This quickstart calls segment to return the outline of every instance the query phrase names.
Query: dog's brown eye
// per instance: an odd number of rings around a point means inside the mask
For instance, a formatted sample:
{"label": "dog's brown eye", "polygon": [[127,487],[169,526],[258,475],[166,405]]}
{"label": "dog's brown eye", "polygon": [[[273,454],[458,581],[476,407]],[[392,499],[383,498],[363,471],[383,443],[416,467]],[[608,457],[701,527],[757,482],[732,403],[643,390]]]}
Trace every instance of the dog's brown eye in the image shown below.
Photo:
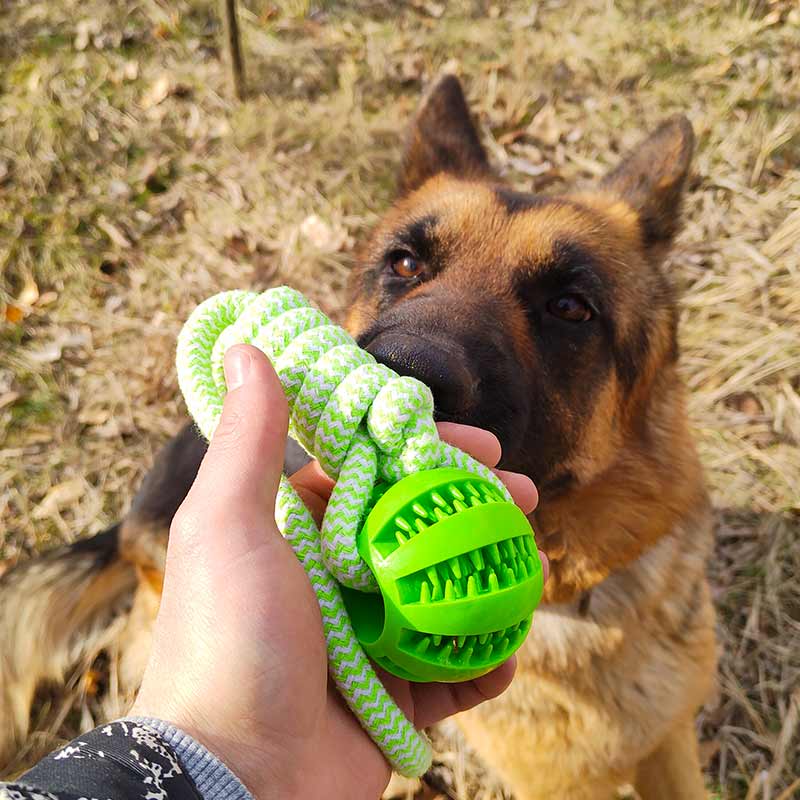
{"label": "dog's brown eye", "polygon": [[389,255],[389,265],[394,273],[403,278],[411,278],[416,277],[422,272],[422,265],[412,254],[407,251],[395,251]]}
{"label": "dog's brown eye", "polygon": [[550,300],[547,305],[547,309],[550,313],[559,318],[567,321],[576,322],[584,322],[590,320],[593,315],[592,309],[584,299],[578,295],[573,293],[569,293]]}

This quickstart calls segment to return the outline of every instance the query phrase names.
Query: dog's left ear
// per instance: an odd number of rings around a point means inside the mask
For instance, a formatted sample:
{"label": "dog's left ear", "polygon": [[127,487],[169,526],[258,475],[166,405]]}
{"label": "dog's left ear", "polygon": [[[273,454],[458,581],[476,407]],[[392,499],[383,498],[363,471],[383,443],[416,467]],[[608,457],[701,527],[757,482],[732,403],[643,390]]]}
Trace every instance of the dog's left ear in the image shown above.
{"label": "dog's left ear", "polygon": [[666,120],[646,139],[625,158],[622,163],[602,180],[600,188],[621,198],[637,213],[642,231],[643,242],[647,248],[660,248],[669,245],[680,226],[680,206],[694,148],[694,136],[691,124],[685,116],[677,115]]}
{"label": "dog's left ear", "polygon": [[424,98],[410,128],[398,184],[399,194],[404,195],[414,190],[436,174],[444,172],[463,178],[488,178],[492,172],[484,149],[480,142],[478,132],[473,122],[458,77],[447,75],[437,82]]}

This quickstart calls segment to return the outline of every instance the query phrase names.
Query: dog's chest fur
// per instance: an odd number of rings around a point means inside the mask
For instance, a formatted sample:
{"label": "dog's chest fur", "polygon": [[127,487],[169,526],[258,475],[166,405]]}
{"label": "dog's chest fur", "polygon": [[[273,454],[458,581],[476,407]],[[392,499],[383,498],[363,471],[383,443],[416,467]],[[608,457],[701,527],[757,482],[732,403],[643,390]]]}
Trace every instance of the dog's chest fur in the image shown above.
{"label": "dog's chest fur", "polygon": [[704,567],[711,542],[710,516],[704,508],[664,537],[629,566],[609,576],[591,591],[589,602],[544,605],[536,612],[532,631],[518,655],[518,674],[508,691],[498,699],[461,716],[460,727],[482,749],[498,751],[495,763],[540,762],[544,783],[557,793],[559,785],[572,785],[576,775],[590,775],[601,767],[621,781],[628,780],[637,761],[652,750],[674,719],[689,715],[708,698],[713,686],[715,660],[712,607]]}

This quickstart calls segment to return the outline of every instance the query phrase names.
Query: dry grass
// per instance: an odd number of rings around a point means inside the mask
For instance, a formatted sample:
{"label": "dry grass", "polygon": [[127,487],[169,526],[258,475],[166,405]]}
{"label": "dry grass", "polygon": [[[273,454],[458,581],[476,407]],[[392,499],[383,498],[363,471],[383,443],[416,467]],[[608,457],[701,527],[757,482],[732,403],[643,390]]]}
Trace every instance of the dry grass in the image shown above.
{"label": "dry grass", "polygon": [[[718,547],[711,567],[720,617],[722,664],[720,697],[700,718],[710,786],[719,797],[786,800],[798,793],[800,690],[800,318],[800,10],[792,0],[744,3],[583,0],[579,2],[353,2],[309,8],[300,0],[272,4],[247,0],[242,14],[252,98],[243,104],[230,102],[214,4],[207,0],[63,1],[0,5],[0,311],[5,317],[0,335],[0,567],[45,546],[97,531],[118,518],[157,448],[182,420],[171,356],[178,325],[196,301],[219,288],[288,282],[309,293],[329,312],[339,314],[354,243],[389,201],[403,127],[424,83],[446,65],[464,76],[495,162],[520,187],[552,190],[597,176],[648,127],[671,111],[687,112],[701,143],[687,208],[688,224],[669,267],[685,292],[682,335],[685,375],[693,391],[691,410],[719,517]],[[58,699],[42,704],[38,746],[91,723],[101,704],[79,682],[74,705]],[[446,740],[441,771],[453,797],[498,798],[502,793],[459,748]]]}

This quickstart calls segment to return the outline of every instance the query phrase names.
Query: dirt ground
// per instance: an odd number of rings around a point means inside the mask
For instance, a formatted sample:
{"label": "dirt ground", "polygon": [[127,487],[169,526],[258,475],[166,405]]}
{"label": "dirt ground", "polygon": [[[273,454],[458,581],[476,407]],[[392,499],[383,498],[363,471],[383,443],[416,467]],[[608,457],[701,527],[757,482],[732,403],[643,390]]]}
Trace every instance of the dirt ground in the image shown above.
{"label": "dirt ground", "polygon": [[[720,619],[721,667],[719,697],[701,712],[699,723],[711,797],[774,800],[800,797],[800,250],[800,8],[793,0],[734,2],[660,0],[328,2],[242,0],[241,12],[250,96],[244,103],[232,100],[216,4],[202,0],[0,2],[0,570],[42,548],[96,532],[120,518],[155,452],[184,419],[172,362],[176,332],[194,304],[217,289],[289,283],[308,293],[329,313],[340,314],[355,244],[390,201],[404,127],[423,87],[442,70],[457,71],[466,85],[493,160],[516,187],[550,192],[598,176],[648,128],[673,111],[688,114],[700,145],[686,207],[687,223],[668,268],[684,292],[681,338],[684,374],[692,391],[691,412],[717,511],[717,550],[710,567]],[[29,754],[94,723],[105,688],[79,675],[67,697],[43,697]],[[500,799],[502,790],[452,738],[443,737],[436,782],[442,797]]]}

